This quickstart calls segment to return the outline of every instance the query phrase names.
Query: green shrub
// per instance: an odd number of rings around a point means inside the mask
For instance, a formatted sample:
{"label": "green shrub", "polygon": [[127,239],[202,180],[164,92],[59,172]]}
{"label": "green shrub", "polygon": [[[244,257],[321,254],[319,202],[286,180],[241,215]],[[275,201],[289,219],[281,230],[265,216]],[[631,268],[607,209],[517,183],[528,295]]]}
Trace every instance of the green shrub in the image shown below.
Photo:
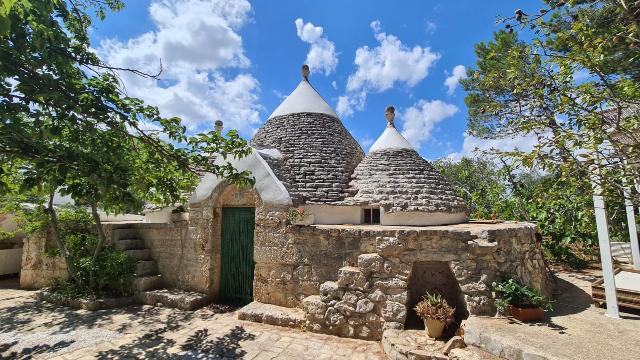
{"label": "green shrub", "polygon": [[508,304],[522,308],[527,307],[540,307],[547,310],[551,310],[552,308],[549,302],[536,290],[524,285],[513,279],[509,278],[500,282],[494,282],[492,285],[493,290],[498,298],[496,301],[496,305],[499,311],[504,312]]}

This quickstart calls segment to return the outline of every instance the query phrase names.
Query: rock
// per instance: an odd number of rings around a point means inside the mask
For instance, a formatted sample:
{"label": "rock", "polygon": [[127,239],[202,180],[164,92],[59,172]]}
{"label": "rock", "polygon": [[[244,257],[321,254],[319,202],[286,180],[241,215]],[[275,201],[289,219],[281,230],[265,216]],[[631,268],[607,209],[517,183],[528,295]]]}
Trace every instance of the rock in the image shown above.
{"label": "rock", "polygon": [[370,300],[366,299],[362,299],[357,302],[356,308],[356,312],[361,313],[367,313],[374,309],[374,305]]}
{"label": "rock", "polygon": [[324,283],[320,285],[320,293],[322,297],[322,300],[341,299],[343,295],[343,291],[341,290],[336,282],[328,282]]}
{"label": "rock", "polygon": [[363,254],[358,256],[358,267],[364,272],[380,272],[384,270],[384,258],[377,254]]}
{"label": "rock", "polygon": [[406,308],[403,304],[395,302],[387,301],[382,306],[381,314],[383,318],[387,321],[397,322],[404,323],[406,316]]}
{"label": "rock", "polygon": [[375,291],[368,296],[368,299],[375,302],[380,302],[386,300],[386,296],[385,295],[380,289],[376,289]]}
{"label": "rock", "polygon": [[383,290],[394,289],[406,289],[407,285],[406,281],[401,280],[397,278],[390,278],[388,279],[381,279],[374,282],[374,286],[375,288],[379,288]]}
{"label": "rock", "polygon": [[402,323],[396,322],[385,322],[383,326],[383,331],[385,331],[389,329],[402,330],[404,327]]}
{"label": "rock", "polygon": [[451,350],[448,355],[449,356],[449,360],[483,360],[482,356],[476,352],[465,349],[460,348],[456,348]]}
{"label": "rock", "polygon": [[316,315],[321,314],[325,314],[327,306],[321,299],[319,295],[314,295],[305,298],[302,302],[304,311],[307,313]]}
{"label": "rock", "polygon": [[454,336],[446,343],[442,350],[443,353],[448,355],[449,354],[451,350],[459,348],[465,348],[466,346],[464,339],[460,336]]}
{"label": "rock", "polygon": [[325,314],[325,320],[329,325],[334,326],[339,326],[345,324],[345,317],[336,309],[332,307],[328,308],[326,313]]}
{"label": "rock", "polygon": [[358,296],[355,292],[351,291],[346,291],[342,299],[342,301],[348,302],[349,303],[355,305],[358,300],[359,297]]}
{"label": "rock", "polygon": [[351,304],[345,301],[339,301],[335,306],[334,308],[338,310],[342,313],[347,316],[350,316],[356,310],[354,306],[354,305]]}
{"label": "rock", "polygon": [[359,269],[355,267],[343,267],[338,270],[338,278],[337,285],[340,287],[346,287],[353,284],[358,275],[362,274]]}
{"label": "rock", "polygon": [[365,290],[369,287],[369,283],[367,281],[367,277],[363,274],[361,273],[355,277],[354,280],[353,284],[350,285],[351,288],[358,290]]}
{"label": "rock", "polygon": [[380,316],[374,313],[370,312],[365,315],[365,320],[369,323],[376,322],[380,321]]}
{"label": "rock", "polygon": [[406,291],[402,291],[397,294],[387,295],[386,294],[386,299],[389,301],[398,302],[403,304],[407,302],[408,294],[408,292]]}

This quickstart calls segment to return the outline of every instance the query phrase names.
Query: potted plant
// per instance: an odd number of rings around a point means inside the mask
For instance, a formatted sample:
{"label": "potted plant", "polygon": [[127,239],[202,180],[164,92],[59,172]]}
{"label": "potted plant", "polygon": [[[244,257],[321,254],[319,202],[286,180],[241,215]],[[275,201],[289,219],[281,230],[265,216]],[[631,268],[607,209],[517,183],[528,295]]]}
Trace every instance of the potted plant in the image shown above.
{"label": "potted plant", "polygon": [[188,221],[189,219],[189,214],[186,209],[184,205],[179,205],[179,206],[172,210],[171,213],[171,221],[173,222]]}
{"label": "potted plant", "polygon": [[288,219],[291,224],[295,225],[299,225],[306,226],[314,224],[314,218],[313,214],[307,212],[302,208],[291,208],[288,212]]}
{"label": "potted plant", "polygon": [[549,302],[536,290],[524,285],[513,279],[509,278],[500,282],[494,282],[492,286],[497,298],[496,303],[499,312],[503,314],[509,314],[516,319],[523,322],[532,321],[539,321],[543,319],[544,315],[544,310],[551,310],[552,308]]}
{"label": "potted plant", "polygon": [[428,291],[421,301],[417,304],[414,309],[416,313],[424,322],[427,335],[432,338],[437,338],[441,337],[445,326],[452,321],[455,310],[455,308],[452,308],[440,294],[429,294]]}

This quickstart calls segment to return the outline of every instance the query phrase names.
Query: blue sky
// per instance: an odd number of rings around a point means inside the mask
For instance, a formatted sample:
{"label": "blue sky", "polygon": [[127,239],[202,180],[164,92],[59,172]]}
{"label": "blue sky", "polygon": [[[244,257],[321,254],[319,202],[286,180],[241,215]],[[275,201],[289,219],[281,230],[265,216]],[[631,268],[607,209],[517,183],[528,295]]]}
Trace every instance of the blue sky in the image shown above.
{"label": "blue sky", "polygon": [[[122,75],[127,92],[159,107],[164,114],[181,116],[192,131],[213,129],[213,121],[219,118],[229,127],[237,128],[248,139],[300,80],[300,65],[310,60],[312,67],[311,82],[333,108],[337,109],[345,125],[366,150],[385,128],[384,108],[391,103],[397,107],[397,126],[427,159],[433,159],[452,154],[467,154],[476,146],[487,145],[477,139],[463,136],[466,126],[465,94],[461,87],[446,86],[445,82],[456,66],[474,66],[474,43],[491,40],[493,32],[500,28],[495,23],[496,16],[512,14],[516,6],[535,9],[541,2],[500,0],[486,1],[468,0],[446,1],[257,1],[231,0],[128,1],[124,10],[94,24],[92,31],[92,45],[105,60],[113,65],[133,67],[151,72],[157,71],[161,59],[163,66],[162,81],[158,82]],[[498,147],[511,145],[493,143]]]}

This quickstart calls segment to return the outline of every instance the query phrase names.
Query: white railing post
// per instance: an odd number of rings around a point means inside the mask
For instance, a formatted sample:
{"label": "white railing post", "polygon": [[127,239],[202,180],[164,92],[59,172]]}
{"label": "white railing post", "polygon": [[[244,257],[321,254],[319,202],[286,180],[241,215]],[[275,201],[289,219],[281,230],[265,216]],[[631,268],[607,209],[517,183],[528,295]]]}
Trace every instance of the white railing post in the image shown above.
{"label": "white railing post", "polygon": [[612,258],[604,197],[602,195],[602,188],[599,182],[601,180],[598,165],[595,165],[592,169],[592,176],[593,198],[599,246],[604,285],[605,289],[606,311],[607,316],[614,318],[619,318],[619,312],[615,281],[615,276]]}
{"label": "white railing post", "polygon": [[635,216],[635,211],[631,197],[630,190],[627,188],[625,188],[624,192],[626,212],[628,225],[629,234],[632,256],[633,268],[640,271],[640,247],[638,242],[637,227]]}

